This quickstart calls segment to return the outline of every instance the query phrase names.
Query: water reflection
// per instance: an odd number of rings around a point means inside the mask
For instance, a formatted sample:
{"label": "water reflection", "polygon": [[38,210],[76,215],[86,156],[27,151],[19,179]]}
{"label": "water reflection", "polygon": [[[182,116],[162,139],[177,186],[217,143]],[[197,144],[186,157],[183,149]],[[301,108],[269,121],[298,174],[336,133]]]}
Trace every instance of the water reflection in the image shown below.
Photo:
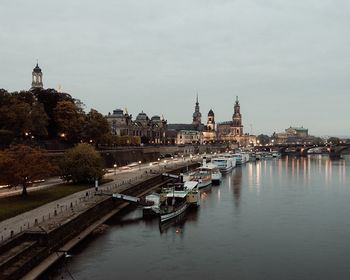
{"label": "water reflection", "polygon": [[232,179],[233,191],[234,199],[234,203],[236,208],[239,208],[240,203],[240,199],[242,186],[242,169],[241,167],[239,168],[234,169]]}
{"label": "water reflection", "polygon": [[[69,269],[76,279],[116,279],[116,271],[119,279],[128,279],[146,277],[156,280],[165,278],[170,280],[181,279],[233,279],[267,279],[271,280],[290,279],[313,279],[324,280],[333,279],[336,273],[338,279],[349,279],[350,244],[348,240],[350,233],[350,221],[346,218],[350,210],[348,199],[350,195],[349,180],[349,160],[331,161],[326,156],[311,156],[307,158],[297,158],[293,157],[250,163],[234,169],[232,173],[224,177],[221,185],[201,189],[201,204],[198,209],[189,211],[184,215],[168,223],[159,225],[159,220],[142,220],[139,208],[124,213],[120,218],[109,221],[109,229],[88,242],[84,242],[81,251],[76,251],[69,264]],[[57,280],[64,276],[64,269],[52,273]]]}

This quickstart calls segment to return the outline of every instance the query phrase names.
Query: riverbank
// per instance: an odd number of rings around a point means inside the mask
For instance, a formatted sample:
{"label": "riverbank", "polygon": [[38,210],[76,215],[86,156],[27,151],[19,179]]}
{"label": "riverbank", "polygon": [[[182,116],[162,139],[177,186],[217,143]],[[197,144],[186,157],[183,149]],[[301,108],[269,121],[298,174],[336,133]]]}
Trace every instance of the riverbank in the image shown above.
{"label": "riverbank", "polygon": [[[148,191],[153,187],[166,182],[159,174],[149,173],[127,182],[108,184],[102,188],[96,196],[94,190],[88,190],[83,197],[79,197],[80,203],[71,203],[67,205],[59,205],[60,208],[55,208],[54,212],[45,221],[45,215],[41,220],[35,219],[34,226],[24,230],[1,245],[0,251],[5,253],[0,256],[0,274],[6,279],[17,279],[29,272],[42,261],[48,258],[38,269],[40,273],[32,272],[36,275],[38,275],[63,255],[63,251],[68,249],[84,238],[104,221],[124,207],[123,203],[117,201],[113,201],[109,195],[113,192],[120,192],[139,196]],[[174,172],[178,173],[183,170],[186,166],[197,165],[197,163],[192,163],[180,162],[171,168],[165,167],[166,172]],[[26,279],[34,279],[33,274],[29,274],[31,278],[23,278]]]}

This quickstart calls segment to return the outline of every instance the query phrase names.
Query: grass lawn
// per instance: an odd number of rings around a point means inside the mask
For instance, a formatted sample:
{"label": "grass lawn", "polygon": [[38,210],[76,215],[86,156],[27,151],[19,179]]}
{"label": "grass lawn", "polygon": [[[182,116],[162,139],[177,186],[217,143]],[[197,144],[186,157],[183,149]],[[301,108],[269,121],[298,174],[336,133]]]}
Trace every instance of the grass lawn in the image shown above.
{"label": "grass lawn", "polygon": [[22,197],[21,195],[15,196],[10,197],[0,198],[0,221],[10,218],[22,213],[33,209],[45,204],[61,198],[88,188],[90,188],[94,185],[90,183],[91,184],[62,184],[45,189],[32,192],[28,193],[28,197]]}

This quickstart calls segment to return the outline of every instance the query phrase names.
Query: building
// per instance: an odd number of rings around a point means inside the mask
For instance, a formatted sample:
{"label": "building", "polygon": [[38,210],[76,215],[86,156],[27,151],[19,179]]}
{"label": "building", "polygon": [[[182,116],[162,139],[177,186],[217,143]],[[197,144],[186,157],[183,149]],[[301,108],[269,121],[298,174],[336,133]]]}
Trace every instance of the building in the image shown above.
{"label": "building", "polygon": [[217,124],[217,140],[224,142],[235,142],[242,146],[255,145],[256,143],[256,136],[247,134],[244,134],[243,129],[242,120],[242,116],[240,110],[240,104],[237,95],[236,100],[234,106],[234,112],[232,116],[232,121],[228,121]]}
{"label": "building", "polygon": [[312,141],[314,137],[308,135],[308,129],[301,127],[294,127],[290,126],[289,128],[285,129],[285,132],[277,133],[273,133],[271,141],[275,144],[293,144],[308,143],[312,142]]}
{"label": "building", "polygon": [[203,142],[206,143],[212,143],[216,141],[217,139],[216,129],[215,120],[215,115],[212,109],[210,109],[210,110],[208,113],[208,117],[207,124],[204,129],[203,134]]}
{"label": "building", "polygon": [[43,88],[43,79],[42,81],[43,74],[41,69],[38,65],[38,63],[37,63],[35,68],[33,69],[32,74],[32,88]]}
{"label": "building", "polygon": [[139,136],[142,143],[153,143],[155,144],[166,143],[166,139],[167,121],[160,117],[161,116],[156,115],[151,118],[148,117],[146,113],[142,112],[138,114],[135,120],[132,120],[132,115],[127,112],[120,109],[115,109],[112,113],[108,113],[106,117],[111,127],[111,131],[113,135],[120,136]]}
{"label": "building", "polygon": [[193,114],[193,118],[192,125],[198,130],[199,130],[201,125],[202,125],[201,120],[201,116],[202,116],[200,112],[199,104],[198,99],[198,93],[197,96],[195,106],[195,112]]}
{"label": "building", "polygon": [[296,136],[294,137],[303,138],[308,137],[308,129],[301,127],[292,127],[290,126],[289,128],[285,129],[286,134]]}
{"label": "building", "polygon": [[177,132],[177,135],[176,144],[180,145],[187,144],[202,144],[202,132],[195,130],[181,130]]}

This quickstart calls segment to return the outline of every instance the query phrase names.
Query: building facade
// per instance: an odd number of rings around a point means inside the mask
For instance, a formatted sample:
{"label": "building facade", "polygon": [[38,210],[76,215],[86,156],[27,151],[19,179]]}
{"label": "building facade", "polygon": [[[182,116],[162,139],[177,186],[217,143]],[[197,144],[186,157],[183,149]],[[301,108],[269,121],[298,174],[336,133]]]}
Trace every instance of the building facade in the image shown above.
{"label": "building facade", "polygon": [[195,130],[181,130],[177,132],[177,135],[176,144],[180,145],[189,144],[202,144],[202,132]]}
{"label": "building facade", "polygon": [[216,142],[217,138],[216,128],[215,121],[215,115],[212,109],[210,109],[210,111],[208,113],[207,125],[205,127],[203,133],[203,142],[206,143],[211,143]]}
{"label": "building facade", "polygon": [[106,117],[111,127],[111,131],[113,135],[120,136],[139,136],[142,143],[148,143],[157,144],[166,143],[166,139],[167,121],[156,115],[151,118],[148,117],[146,113],[142,112],[138,114],[135,120],[132,120],[132,115],[127,112],[120,109],[116,109],[112,113],[109,113]]}
{"label": "building facade", "polygon": [[234,112],[232,116],[232,121],[228,121],[217,124],[217,140],[225,142],[235,142],[242,146],[256,145],[256,136],[247,134],[244,134],[242,122],[242,118],[238,96],[236,96],[234,107]]}
{"label": "building facade", "polygon": [[276,144],[294,144],[307,143],[312,142],[314,137],[313,136],[309,136],[308,131],[308,129],[301,127],[290,127],[286,129],[285,128],[285,132],[277,133],[273,133],[272,137],[271,137],[275,145]]}

